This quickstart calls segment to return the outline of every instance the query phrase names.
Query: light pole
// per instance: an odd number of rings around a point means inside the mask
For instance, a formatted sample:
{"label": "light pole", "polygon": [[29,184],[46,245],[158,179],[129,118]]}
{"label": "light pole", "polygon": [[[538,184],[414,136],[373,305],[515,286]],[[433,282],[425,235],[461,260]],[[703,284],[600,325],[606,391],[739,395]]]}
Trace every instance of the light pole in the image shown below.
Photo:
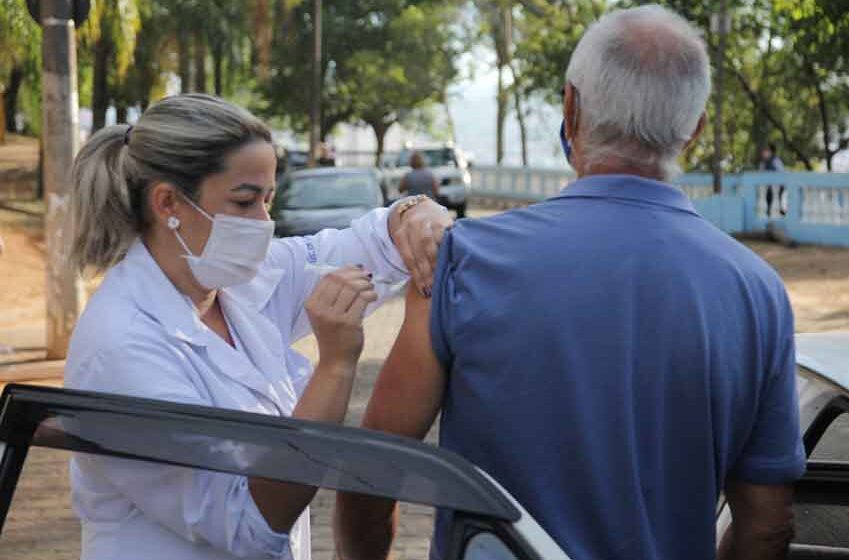
{"label": "light pole", "polygon": [[722,134],[724,87],[724,65],[727,34],[730,32],[730,19],[727,10],[727,0],[720,0],[719,13],[711,16],[711,31],[718,35],[715,63],[716,72],[715,87],[714,155],[713,162],[713,190],[714,194],[720,194],[722,189],[722,163],[723,153]]}
{"label": "light pole", "polygon": [[28,6],[31,13],[42,26],[42,96],[43,180],[46,205],[45,232],[47,259],[47,359],[63,359],[66,355],[70,337],[84,302],[84,293],[82,283],[76,271],[66,266],[64,229],[73,161],[79,147],[79,123],[75,31],[75,21],[78,25],[87,17],[89,4],[84,0],[28,0]]}
{"label": "light pole", "polygon": [[309,167],[316,167],[318,159],[318,144],[320,140],[320,109],[322,90],[322,0],[313,0],[313,20],[314,24],[313,37],[312,70],[312,92],[310,108]]}

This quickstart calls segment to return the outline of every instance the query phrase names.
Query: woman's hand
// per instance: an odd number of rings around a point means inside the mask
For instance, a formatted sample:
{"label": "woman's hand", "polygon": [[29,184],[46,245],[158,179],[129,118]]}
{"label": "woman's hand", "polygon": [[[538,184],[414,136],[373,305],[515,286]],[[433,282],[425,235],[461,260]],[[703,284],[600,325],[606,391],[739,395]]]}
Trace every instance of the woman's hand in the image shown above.
{"label": "woman's hand", "polygon": [[319,282],[305,304],[305,308],[318,342],[320,363],[333,369],[340,368],[353,371],[362,351],[364,338],[362,324],[365,311],[368,304],[377,300],[377,294],[371,281],[371,275],[360,268],[348,267],[326,275]]}
{"label": "woman's hand", "polygon": [[453,226],[453,219],[443,207],[428,198],[401,213],[400,206],[396,206],[389,220],[390,235],[410,274],[417,290],[425,297],[430,298],[439,245],[446,230]]}

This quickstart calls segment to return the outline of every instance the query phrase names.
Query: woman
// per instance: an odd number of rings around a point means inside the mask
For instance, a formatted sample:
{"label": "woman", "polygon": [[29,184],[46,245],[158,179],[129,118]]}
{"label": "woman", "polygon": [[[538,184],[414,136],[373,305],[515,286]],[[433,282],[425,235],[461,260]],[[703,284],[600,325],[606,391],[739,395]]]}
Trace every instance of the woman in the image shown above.
{"label": "woman", "polygon": [[[347,231],[325,231],[311,237],[272,241],[273,225],[265,208],[274,195],[276,158],[268,128],[247,112],[210,96],[186,95],[167,98],[146,111],[135,127],[113,126],[97,133],[81,150],[74,165],[71,210],[70,260],[81,270],[109,271],[75,328],[64,376],[68,387],[190,403],[336,423],[343,422],[363,341],[362,320],[367,306],[381,298],[372,283],[372,273],[393,282],[407,278],[405,262],[412,268],[419,289],[427,294],[436,244],[450,222],[442,208],[422,198],[407,200],[357,219]],[[218,473],[79,455],[71,463],[73,502],[83,526],[82,560],[279,558],[308,559],[310,543],[308,505],[316,489]],[[288,345],[313,330],[317,337],[320,357],[315,369]],[[358,264],[322,276],[319,271]]]}

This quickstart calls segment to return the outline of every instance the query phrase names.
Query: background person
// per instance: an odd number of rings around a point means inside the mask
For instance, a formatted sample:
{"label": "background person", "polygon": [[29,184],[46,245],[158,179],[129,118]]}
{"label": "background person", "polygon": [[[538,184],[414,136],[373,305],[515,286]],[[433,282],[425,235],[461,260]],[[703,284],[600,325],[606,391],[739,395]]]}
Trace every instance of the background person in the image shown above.
{"label": "background person", "polygon": [[[134,127],[113,126],[96,133],[78,154],[73,171],[70,262],[77,268],[108,272],[74,330],[65,371],[66,387],[336,423],[343,421],[363,341],[362,319],[368,305],[379,299],[370,274],[402,281],[409,265],[423,284],[441,232],[451,223],[441,207],[425,199],[405,200],[389,209],[378,209],[353,222],[350,230],[328,230],[311,237],[272,240],[273,224],[266,209],[274,194],[276,158],[268,128],[251,114],[212,96],[183,95],[167,98],[147,109]],[[310,559],[309,504],[316,488],[225,474],[78,454],[71,461],[73,507],[82,522],[82,560],[146,559],[217,560],[236,558]],[[315,368],[289,345],[313,330],[317,336],[320,359]],[[308,265],[331,266],[349,266],[321,278]]]}
{"label": "background person", "polygon": [[[783,162],[777,154],[776,145],[770,142],[766,147],[762,148],[760,156],[759,170],[765,171],[782,172],[785,170]],[[778,213],[782,216],[786,215],[785,187],[782,185],[768,185],[766,193],[767,217],[771,217],[773,202],[775,199]],[[775,197],[775,191],[777,191],[777,200]]]}
{"label": "background person", "polygon": [[[440,445],[465,457],[503,485],[574,560],[713,559],[716,555],[716,503],[723,490],[732,511],[733,527],[721,550],[721,558],[783,559],[793,532],[792,485],[806,470],[796,398],[793,314],[779,276],[758,256],[699,216],[682,190],[667,184],[682,150],[702,131],[710,88],[709,59],[700,33],[678,15],[656,5],[606,14],[584,34],[571,58],[566,75],[562,145],[579,179],[548,201],[486,219],[458,222],[442,243],[431,302],[410,292],[402,330],[378,378],[363,425],[422,439],[441,410]],[[395,531],[394,504],[379,498],[337,495],[337,548],[344,560],[386,558]],[[447,543],[450,513],[438,512],[431,558],[442,558]]]}
{"label": "background person", "polygon": [[414,152],[410,157],[410,163],[412,170],[406,173],[402,178],[399,187],[400,193],[411,195],[425,195],[434,200],[436,200],[439,194],[439,186],[436,178],[432,171],[425,166],[425,159],[421,152]]}

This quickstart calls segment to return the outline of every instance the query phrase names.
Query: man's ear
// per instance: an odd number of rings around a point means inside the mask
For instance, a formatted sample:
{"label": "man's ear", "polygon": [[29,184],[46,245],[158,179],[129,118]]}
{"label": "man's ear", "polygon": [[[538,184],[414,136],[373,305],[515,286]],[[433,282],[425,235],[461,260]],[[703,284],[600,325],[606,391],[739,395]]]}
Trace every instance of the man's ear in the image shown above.
{"label": "man's ear", "polygon": [[685,145],[685,149],[694,143],[702,133],[707,123],[707,113],[702,113],[701,117],[700,117],[695,130],[692,134],[690,138]]}
{"label": "man's ear", "polygon": [[571,83],[567,82],[565,86],[563,106],[563,113],[565,125],[565,137],[572,140],[576,138],[578,122],[578,106],[577,91]]}

